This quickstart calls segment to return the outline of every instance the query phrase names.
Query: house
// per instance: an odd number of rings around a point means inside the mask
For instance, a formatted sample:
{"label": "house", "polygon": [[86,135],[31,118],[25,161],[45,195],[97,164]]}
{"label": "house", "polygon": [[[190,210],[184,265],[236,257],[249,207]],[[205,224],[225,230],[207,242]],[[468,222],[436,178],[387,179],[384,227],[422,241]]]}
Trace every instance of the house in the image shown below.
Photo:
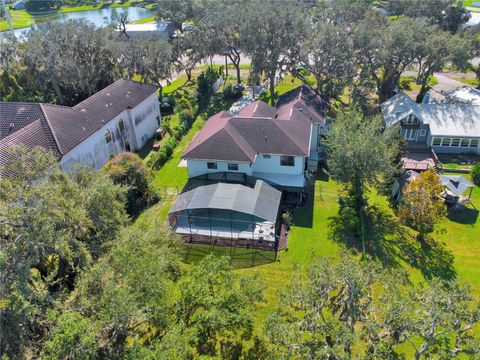
{"label": "house", "polygon": [[17,0],[19,1],[15,1],[12,5],[12,9],[15,10],[25,10],[26,6],[25,5],[25,1],[23,0]]}
{"label": "house", "polygon": [[156,86],[144,84],[130,80],[122,79],[112,84],[73,107],[68,107],[42,103],[14,102],[0,102],[0,164],[4,163],[8,156],[8,147],[22,145],[28,148],[39,146],[49,150],[56,155],[62,168],[68,171],[76,164],[80,163],[94,169],[99,169],[112,157],[124,151],[135,151],[141,149],[153,135],[160,124],[161,119]]}
{"label": "house", "polygon": [[268,250],[277,250],[281,233],[280,208],[282,193],[261,180],[257,180],[253,188],[241,184],[225,183],[217,183],[200,186],[179,195],[175,203],[169,212],[169,222],[174,231],[182,237],[187,243],[226,245],[245,247],[260,248]]}
{"label": "house", "polygon": [[444,102],[436,103],[418,104],[401,91],[388,100],[381,104],[382,115],[385,126],[400,125],[401,133],[407,143],[407,147],[425,147],[433,150],[437,153],[480,153],[480,91],[470,88],[460,88],[447,93]]}
{"label": "house", "polygon": [[170,22],[162,21],[164,22],[154,22],[142,24],[126,24],[125,29],[126,34],[131,38],[146,38],[151,37],[156,38],[167,37],[169,38],[173,36],[175,30],[174,25]]}
{"label": "house", "polygon": [[281,96],[275,108],[261,101],[254,102],[245,107],[236,115],[223,111],[209,118],[204,126],[188,146],[182,158],[186,160],[189,178],[234,179],[245,177],[263,180],[278,188],[297,191],[305,186],[306,170],[316,171],[318,162],[325,152],[321,141],[328,125],[325,119],[326,102],[309,87],[301,86]]}

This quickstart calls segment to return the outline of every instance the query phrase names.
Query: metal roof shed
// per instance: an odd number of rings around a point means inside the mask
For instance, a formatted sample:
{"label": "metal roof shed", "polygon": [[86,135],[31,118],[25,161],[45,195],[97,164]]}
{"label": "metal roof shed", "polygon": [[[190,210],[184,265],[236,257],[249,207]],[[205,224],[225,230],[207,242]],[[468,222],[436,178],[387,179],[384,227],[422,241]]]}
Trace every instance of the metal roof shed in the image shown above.
{"label": "metal roof shed", "polygon": [[451,191],[454,196],[460,197],[469,187],[472,191],[474,186],[468,179],[461,175],[440,175],[441,181],[444,186],[450,191]]}

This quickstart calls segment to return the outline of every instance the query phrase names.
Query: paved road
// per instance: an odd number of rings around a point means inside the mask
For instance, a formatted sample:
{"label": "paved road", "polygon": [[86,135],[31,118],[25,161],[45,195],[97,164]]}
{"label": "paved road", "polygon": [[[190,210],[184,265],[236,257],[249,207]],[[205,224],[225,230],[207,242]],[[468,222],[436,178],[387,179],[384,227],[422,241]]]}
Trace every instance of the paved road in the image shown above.
{"label": "paved road", "polygon": [[[449,77],[443,73],[436,73],[434,75],[438,82],[436,85],[434,85],[430,91],[431,96],[431,100],[442,101],[444,97],[442,93],[456,88],[465,86],[465,84]],[[416,71],[408,70],[402,74],[407,75],[416,76],[417,72]],[[407,92],[411,97],[415,98],[418,92]]]}

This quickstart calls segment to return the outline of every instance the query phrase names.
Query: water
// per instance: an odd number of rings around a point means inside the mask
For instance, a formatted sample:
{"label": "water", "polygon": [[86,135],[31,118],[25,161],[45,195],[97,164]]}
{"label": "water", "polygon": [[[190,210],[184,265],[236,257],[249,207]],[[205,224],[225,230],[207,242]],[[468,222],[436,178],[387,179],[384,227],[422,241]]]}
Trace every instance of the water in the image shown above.
{"label": "water", "polygon": [[[105,16],[109,19],[114,14],[120,14],[124,12],[128,12],[128,20],[131,21],[137,20],[155,15],[155,11],[139,7],[107,7],[105,8],[74,12],[55,14],[48,18],[48,21],[63,22],[73,19],[78,19],[83,18],[91,22],[97,27],[101,27],[105,26]],[[30,28],[13,29],[17,38],[21,38],[23,33]]]}

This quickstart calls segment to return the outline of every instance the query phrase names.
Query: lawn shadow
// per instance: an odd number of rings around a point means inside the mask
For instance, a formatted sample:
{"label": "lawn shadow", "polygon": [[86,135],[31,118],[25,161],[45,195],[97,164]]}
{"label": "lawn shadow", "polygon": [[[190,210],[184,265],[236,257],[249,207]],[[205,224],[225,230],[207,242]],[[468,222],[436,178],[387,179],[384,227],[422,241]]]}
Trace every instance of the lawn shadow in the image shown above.
{"label": "lawn shadow", "polygon": [[478,219],[479,212],[477,209],[469,208],[465,208],[461,210],[449,210],[447,214],[447,218],[452,221],[457,223],[469,225],[472,225],[476,223]]}
{"label": "lawn shadow", "polygon": [[[401,225],[396,217],[374,206],[367,208],[366,221],[366,235],[365,240],[367,253],[386,267],[393,268],[400,268],[403,262],[420,271],[425,278],[440,277],[444,279],[454,279],[456,275],[453,264],[454,260],[453,254],[445,248],[445,245],[432,239],[421,242],[416,239],[407,228]],[[357,252],[362,252],[361,239],[356,226],[356,219],[350,211],[343,209],[336,216],[329,218],[329,237],[334,241],[341,243]]]}
{"label": "lawn shadow", "polygon": [[[329,175],[320,168],[317,172],[314,181],[313,179],[307,184],[305,188],[306,196],[305,203],[299,208],[295,212],[293,218],[293,224],[298,227],[311,228],[313,227],[313,223],[314,207],[316,190],[315,181],[325,182],[329,182]],[[320,184],[320,200],[323,200],[322,193],[323,186],[324,185]]]}
{"label": "lawn shadow", "polygon": [[272,263],[276,261],[276,256],[275,251],[261,250],[257,249],[236,247],[237,248],[203,245],[190,245],[184,244],[182,254],[185,263],[196,264],[202,260],[206,255],[213,254],[216,256],[224,256],[229,258],[232,269],[241,269],[255,267]]}

